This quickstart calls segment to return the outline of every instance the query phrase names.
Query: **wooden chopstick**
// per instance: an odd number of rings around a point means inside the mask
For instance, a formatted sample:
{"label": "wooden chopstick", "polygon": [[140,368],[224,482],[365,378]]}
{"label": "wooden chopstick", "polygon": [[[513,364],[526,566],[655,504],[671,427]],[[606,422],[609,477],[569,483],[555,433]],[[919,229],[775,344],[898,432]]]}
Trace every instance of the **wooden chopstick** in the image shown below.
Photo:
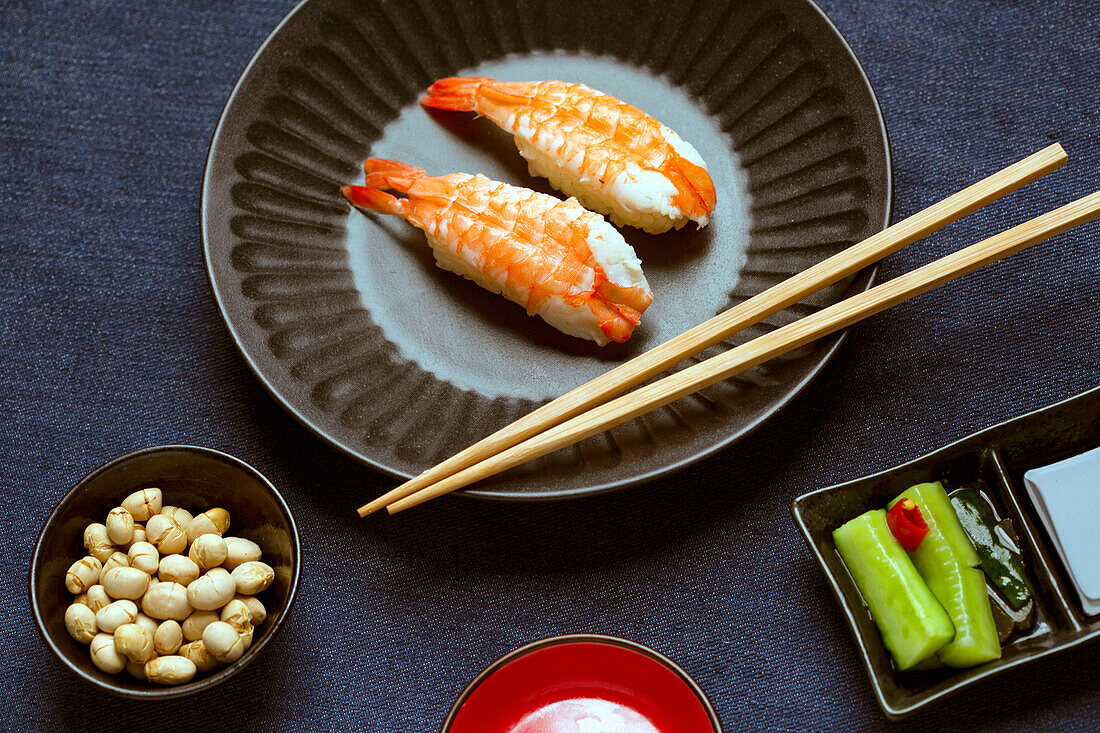
{"label": "wooden chopstick", "polygon": [[1056,143],[974,184],[733,307],[680,335],[576,388],[483,439],[360,508],[359,515],[365,516],[499,452],[609,399],[827,286],[853,274],[888,255],[1062,166],[1068,160],[1065,151]]}
{"label": "wooden chopstick", "polygon": [[395,513],[476,482],[616,426],[857,322],[865,318],[1095,218],[1100,215],[1100,191],[1092,194],[858,294],[712,358],[605,403],[532,437],[388,506],[389,513]]}

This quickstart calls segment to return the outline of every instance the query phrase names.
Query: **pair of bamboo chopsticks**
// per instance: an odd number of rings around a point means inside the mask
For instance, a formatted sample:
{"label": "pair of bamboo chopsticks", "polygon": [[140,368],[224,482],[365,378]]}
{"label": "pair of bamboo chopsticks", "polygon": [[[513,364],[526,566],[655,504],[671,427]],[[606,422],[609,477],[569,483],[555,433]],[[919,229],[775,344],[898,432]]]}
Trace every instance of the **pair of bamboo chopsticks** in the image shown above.
{"label": "pair of bamboo chopsticks", "polygon": [[1100,191],[842,301],[760,337],[620,397],[614,397],[674,365],[937,230],[1062,166],[1068,158],[1060,145],[1054,144],[866,239],[556,399],[358,509],[361,517],[384,507],[392,514],[455,490],[614,427],[850,325],[883,310],[1100,216]]}

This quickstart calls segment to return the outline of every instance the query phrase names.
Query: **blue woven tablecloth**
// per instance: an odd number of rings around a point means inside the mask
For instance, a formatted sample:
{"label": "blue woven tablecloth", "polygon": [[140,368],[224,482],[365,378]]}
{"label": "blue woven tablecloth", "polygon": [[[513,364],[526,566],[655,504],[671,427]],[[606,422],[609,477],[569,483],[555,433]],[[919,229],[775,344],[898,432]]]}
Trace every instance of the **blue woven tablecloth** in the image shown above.
{"label": "blue woven tablecloth", "polygon": [[[650,486],[594,500],[529,507],[444,500],[393,519],[358,521],[352,509],[392,483],[327,447],[280,409],[246,368],[219,317],[203,269],[199,226],[200,178],[210,136],[232,85],[263,38],[294,5],[290,0],[219,2],[6,2],[0,14],[0,256],[2,468],[0,636],[0,727],[16,729],[195,729],[431,731],[467,680],[498,655],[527,641],[562,632],[602,632],[636,639],[678,660],[708,692],[728,730],[878,729],[885,725],[831,596],[787,512],[796,494],[891,466],[976,430],[1100,384],[1100,227],[1091,225],[863,323],[812,388],[749,439],[699,465]],[[37,530],[66,489],[96,465],[130,449],[168,442],[196,443],[228,451],[254,464],[282,489],[303,534],[302,584],[287,626],[258,663],[212,693],[167,704],[139,704],[107,698],[62,670],[36,637],[27,604],[26,571]],[[879,96],[893,145],[897,219],[1057,139],[1069,150],[1071,165],[988,210],[886,260],[886,278],[1100,187],[1096,107],[1100,101],[1100,3],[1056,0],[927,3],[922,0],[830,0],[822,4],[859,55]],[[1100,721],[1100,648],[1090,647],[1008,673],[896,726],[900,731],[939,728],[1095,731]]]}

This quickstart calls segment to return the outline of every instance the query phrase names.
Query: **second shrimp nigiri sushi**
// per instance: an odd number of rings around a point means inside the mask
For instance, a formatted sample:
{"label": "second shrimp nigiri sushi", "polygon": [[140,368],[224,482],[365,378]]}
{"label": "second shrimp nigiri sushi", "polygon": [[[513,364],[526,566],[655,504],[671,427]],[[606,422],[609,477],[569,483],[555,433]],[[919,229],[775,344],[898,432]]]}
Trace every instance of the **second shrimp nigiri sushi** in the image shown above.
{"label": "second shrimp nigiri sushi", "polygon": [[554,187],[577,198],[588,208],[609,215],[613,223],[641,228],[650,233],[660,233],[693,220],[700,228],[706,226],[716,202],[716,191],[703,159],[690,143],[649,115],[627,103],[582,84],[558,81],[504,82],[482,77],[451,77],[433,83],[420,103],[429,108],[477,112],[512,134],[520,153],[528,162],[531,174],[548,178]]}
{"label": "second shrimp nigiri sushi", "polygon": [[[627,341],[653,297],[634,250],[604,218],[585,209],[574,199],[566,200],[492,180],[484,176],[459,173],[429,177],[424,170],[396,161],[367,159],[365,186],[344,186],[345,198],[363,209],[402,217],[425,233],[439,267],[458,274],[525,307],[529,315],[538,315],[561,332],[604,344]],[[388,191],[405,194],[401,199]]]}

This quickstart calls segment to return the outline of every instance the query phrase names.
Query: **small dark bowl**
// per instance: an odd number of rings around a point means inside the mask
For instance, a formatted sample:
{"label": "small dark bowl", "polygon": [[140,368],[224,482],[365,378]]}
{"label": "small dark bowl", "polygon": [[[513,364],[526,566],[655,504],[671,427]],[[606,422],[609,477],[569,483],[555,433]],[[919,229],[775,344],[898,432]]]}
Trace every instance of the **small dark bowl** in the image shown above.
{"label": "small dark bowl", "polygon": [[[1024,472],[1094,449],[1100,444],[1100,387],[1077,396],[991,427],[900,466],[800,496],[791,504],[794,518],[819,565],[853,635],[879,705],[890,718],[900,718],[963,689],[1029,663],[1100,639],[1100,616],[1086,614],[1073,593],[1070,579],[1052,546],[1022,482]],[[880,508],[912,484],[941,479],[949,490],[959,487],[977,488],[991,503],[995,518],[1011,518],[1033,589],[1036,618],[1030,630],[1016,633],[1002,645],[1002,658],[969,669],[897,672],[860,594],[834,545],[831,531],[870,508]],[[1018,676],[1015,681],[1022,686],[1027,683]]]}
{"label": "small dark bowl", "polygon": [[[676,663],[653,649],[626,639],[598,634],[568,634],[547,638],[524,645],[497,659],[476,676],[463,690],[449,711],[440,733],[449,733],[457,725],[487,733],[500,726],[485,727],[484,713],[499,718],[501,712],[519,710],[528,714],[544,707],[559,695],[582,691],[600,696],[611,691],[624,707],[640,712],[644,705],[635,710],[632,698],[651,707],[658,705],[660,713],[673,719],[674,730],[686,729],[688,716],[697,730],[703,724],[714,733],[722,733],[721,724],[708,698],[696,682]],[[487,687],[482,700],[476,700],[482,686],[495,684],[502,672],[507,679],[510,669],[511,678],[490,692]],[[457,720],[469,702],[479,710],[474,719]],[[650,695],[656,691],[667,698],[661,704],[647,698],[646,687]],[[581,657],[556,654],[560,651],[575,650]],[[517,668],[512,665],[525,663],[527,667]]]}
{"label": "small dark bowl", "polygon": [[[280,628],[293,601],[299,578],[300,543],[296,525],[286,503],[271,483],[251,466],[229,455],[210,449],[192,446],[174,445],[147,448],[115,458],[87,475],[70,490],[50,516],[39,536],[30,568],[30,599],[37,626],[46,644],[65,666],[94,686],[118,696],[142,700],[153,700],[179,697],[210,689],[238,673],[257,658]],[[73,597],[63,585],[68,566],[87,554],[82,543],[83,530],[90,522],[103,522],[108,512],[132,491],[148,487],[161,487],[166,504],[188,508],[222,506],[231,514],[230,534],[252,540],[262,547],[264,561],[276,571],[273,584],[258,596],[267,608],[267,619],[257,628],[252,646],[237,662],[181,686],[162,687],[140,682],[124,672],[114,675],[103,673],[92,664],[87,646],[76,642],[66,631],[63,616]]]}

